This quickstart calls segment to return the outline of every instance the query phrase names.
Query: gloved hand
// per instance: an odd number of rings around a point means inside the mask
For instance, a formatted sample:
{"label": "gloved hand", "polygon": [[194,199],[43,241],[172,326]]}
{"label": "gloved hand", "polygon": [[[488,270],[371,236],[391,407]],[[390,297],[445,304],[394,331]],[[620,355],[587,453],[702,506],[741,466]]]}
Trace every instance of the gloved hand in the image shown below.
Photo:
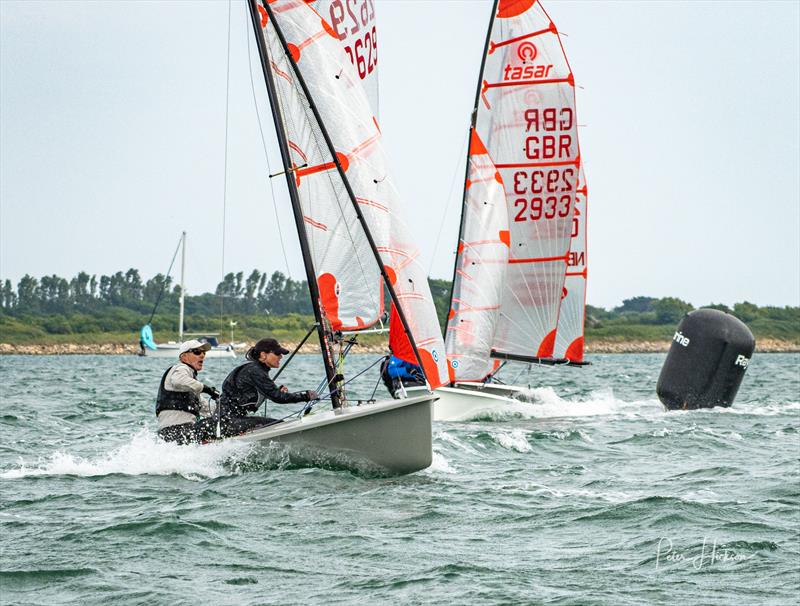
{"label": "gloved hand", "polygon": [[212,386],[204,385],[202,391],[204,393],[210,396],[210,398],[216,401],[220,398],[220,393]]}
{"label": "gloved hand", "polygon": [[307,395],[308,401],[318,400],[319,399],[319,395],[316,391],[312,390],[308,390],[306,393]]}

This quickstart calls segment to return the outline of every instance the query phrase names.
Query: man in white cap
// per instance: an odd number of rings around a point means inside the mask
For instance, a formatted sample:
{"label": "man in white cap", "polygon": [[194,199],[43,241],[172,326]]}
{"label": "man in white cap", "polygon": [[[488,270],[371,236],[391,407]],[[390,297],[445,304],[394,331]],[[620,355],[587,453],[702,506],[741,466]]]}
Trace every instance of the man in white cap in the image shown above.
{"label": "man in white cap", "polygon": [[214,437],[214,424],[208,402],[201,400],[200,393],[207,394],[211,399],[218,400],[219,394],[215,388],[204,384],[197,379],[197,373],[202,370],[206,352],[211,348],[211,344],[195,340],[190,340],[181,344],[179,351],[179,362],[168,369],[161,378],[156,405],[156,413],[159,427],[158,434],[164,440],[181,444],[204,441]]}

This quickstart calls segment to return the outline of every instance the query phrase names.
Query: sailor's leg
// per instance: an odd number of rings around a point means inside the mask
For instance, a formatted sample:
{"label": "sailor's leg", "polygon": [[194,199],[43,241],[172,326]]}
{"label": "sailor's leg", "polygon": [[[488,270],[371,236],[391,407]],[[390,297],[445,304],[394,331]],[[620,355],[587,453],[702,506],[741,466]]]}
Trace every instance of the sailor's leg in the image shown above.
{"label": "sailor's leg", "polygon": [[159,430],[158,434],[160,438],[167,442],[174,442],[181,445],[190,443],[197,442],[197,436],[195,430],[195,423],[184,423],[186,424],[173,425]]}
{"label": "sailor's leg", "polygon": [[279,423],[280,421],[268,417],[251,416],[247,417],[228,417],[225,419],[226,423],[226,430],[229,432],[228,435],[237,435],[259,428]]}

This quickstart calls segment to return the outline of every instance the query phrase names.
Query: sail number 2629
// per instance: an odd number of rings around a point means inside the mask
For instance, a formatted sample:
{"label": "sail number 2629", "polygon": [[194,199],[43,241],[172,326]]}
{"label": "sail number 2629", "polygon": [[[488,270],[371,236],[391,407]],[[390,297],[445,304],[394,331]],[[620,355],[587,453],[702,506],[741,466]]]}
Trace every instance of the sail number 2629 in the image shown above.
{"label": "sail number 2629", "polygon": [[351,61],[356,68],[361,79],[372,73],[377,63],[377,48],[376,29],[374,25],[375,16],[373,0],[331,0],[329,8],[331,25],[339,39],[345,43],[345,49]]}

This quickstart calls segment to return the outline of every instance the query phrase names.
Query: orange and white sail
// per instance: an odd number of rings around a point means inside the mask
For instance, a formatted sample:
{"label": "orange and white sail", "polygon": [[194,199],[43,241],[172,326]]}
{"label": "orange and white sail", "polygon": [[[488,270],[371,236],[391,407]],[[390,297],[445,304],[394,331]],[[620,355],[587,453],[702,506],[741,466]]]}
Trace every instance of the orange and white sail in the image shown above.
{"label": "orange and white sail", "polygon": [[575,205],[565,283],[562,293],[562,299],[553,358],[564,359],[574,363],[583,362],[584,350],[585,306],[587,275],[587,214],[588,192],[584,174],[581,167]]}
{"label": "orange and white sail", "polygon": [[[371,238],[395,290],[420,355],[427,378],[433,388],[447,375],[444,346],[425,271],[420,262],[420,253],[403,218],[402,202],[391,178],[378,124],[359,76],[331,24],[302,0],[277,0],[269,4],[289,49],[289,56],[264,10],[261,23],[282,116],[307,238],[319,288],[321,307],[333,330],[366,328],[375,323],[383,313],[383,287],[380,270],[372,249]],[[328,140],[311,107],[312,102],[327,131]],[[354,199],[365,221],[362,225],[354,209]],[[336,164],[331,149],[344,173],[344,180]]]}
{"label": "orange and white sail", "polygon": [[465,190],[461,235],[458,245],[452,300],[447,322],[446,345],[452,381],[480,381],[493,371],[494,361],[489,358],[499,317],[509,255],[509,240],[508,217],[502,178],[477,132],[471,131],[467,179]]}
{"label": "orange and white sail", "polygon": [[[555,25],[537,0],[500,0],[495,2],[486,44],[473,117],[474,131],[482,142],[498,174],[503,193],[508,226],[507,263],[495,270],[502,273],[502,293],[490,347],[485,356],[532,361],[552,358],[555,352],[556,337],[566,272],[568,267],[573,219],[578,198],[578,176],[581,164],[578,144],[574,78]],[[472,218],[468,191],[464,197],[461,235],[481,230],[480,221]],[[452,307],[457,318],[461,310],[454,294],[464,289],[465,277],[456,267]],[[458,329],[452,321],[448,324],[448,356],[455,361],[461,353],[455,339],[450,339],[450,329]],[[483,240],[495,237],[493,226],[485,230]]]}

